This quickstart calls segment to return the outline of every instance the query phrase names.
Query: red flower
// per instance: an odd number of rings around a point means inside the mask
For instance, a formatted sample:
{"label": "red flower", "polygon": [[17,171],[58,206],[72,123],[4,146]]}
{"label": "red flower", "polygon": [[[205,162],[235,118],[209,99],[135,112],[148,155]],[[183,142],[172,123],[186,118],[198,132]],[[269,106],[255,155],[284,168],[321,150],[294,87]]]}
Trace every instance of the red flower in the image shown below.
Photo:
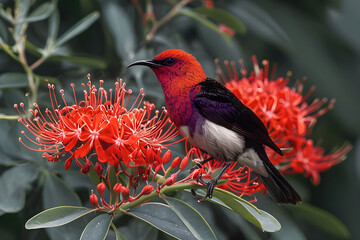
{"label": "red flower", "polygon": [[326,155],[324,149],[313,145],[313,141],[307,138],[316,122],[317,118],[323,115],[334,106],[335,100],[333,99],[329,101],[328,105],[324,107],[328,99],[315,99],[309,105],[306,100],[314,89],[313,87],[306,95],[302,95],[303,83],[299,83],[296,87],[291,88],[287,86],[289,79],[280,77],[275,80],[269,79],[269,65],[268,61],[263,61],[264,69],[260,69],[256,57],[253,57],[254,70],[248,77],[242,61],[241,78],[238,76],[234,62],[225,61],[225,65],[230,81],[226,78],[217,61],[219,77],[225,82],[225,86],[231,90],[245,105],[252,109],[263,122],[267,128],[271,137],[280,148],[286,148],[291,150],[284,152],[285,157],[275,154],[272,150],[267,148],[268,155],[270,159],[285,174],[303,173],[306,177],[310,176],[314,185],[319,184],[320,180],[319,173],[328,169],[332,166],[340,162],[352,147],[345,145],[332,154]]}
{"label": "red flower", "polygon": [[[85,172],[89,166],[85,169],[79,160],[85,161],[95,153],[99,162],[108,163],[118,169],[119,163],[121,168],[123,163],[126,167],[162,167],[161,149],[166,148],[166,142],[177,136],[178,132],[168,118],[165,108],[160,114],[157,110],[152,117],[152,111],[156,106],[147,102],[140,108],[144,95],[142,90],[133,104],[129,105],[131,90],[125,90],[125,84],[121,80],[115,83],[115,92],[110,88],[107,92],[102,86],[103,81],[101,81],[98,89],[91,83],[89,75],[89,81],[87,85],[83,84],[84,90],[84,97],[82,101],[77,102],[73,83],[72,86],[74,94],[75,104],[71,106],[67,105],[62,89],[63,108],[57,101],[55,94],[55,89],[54,85],[48,85],[52,110],[46,109],[44,115],[36,103],[35,110],[29,110],[33,116],[32,121],[24,109],[24,105],[20,104],[21,110],[15,105],[21,117],[19,121],[26,127],[35,140],[23,133],[27,139],[39,146],[39,149],[29,149],[44,152],[43,156],[50,161],[57,161],[65,154],[71,154],[70,158],[66,161],[65,168],[69,168],[73,159]],[[166,161],[170,160],[166,155]],[[20,138],[21,142],[26,146]]]}
{"label": "red flower", "polygon": [[[261,182],[257,178],[252,176],[252,170],[245,166],[240,165],[237,161],[234,161],[226,170],[219,180],[227,180],[226,182],[216,187],[226,190],[230,190],[237,193],[241,195],[251,195],[262,190],[265,190],[265,188]],[[225,163],[224,161],[210,160],[203,165],[204,171],[202,171],[202,179],[214,179],[220,171],[224,167]],[[210,155],[205,154],[201,154],[199,150],[196,151],[194,151],[196,161],[200,162],[204,159],[210,158]]]}

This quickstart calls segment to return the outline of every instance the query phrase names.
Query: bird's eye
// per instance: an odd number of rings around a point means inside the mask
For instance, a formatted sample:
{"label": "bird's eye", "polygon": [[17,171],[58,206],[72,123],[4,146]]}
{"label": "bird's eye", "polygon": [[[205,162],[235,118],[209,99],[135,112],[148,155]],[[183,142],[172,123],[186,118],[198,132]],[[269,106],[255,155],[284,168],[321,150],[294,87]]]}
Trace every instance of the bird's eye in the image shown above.
{"label": "bird's eye", "polygon": [[164,60],[164,65],[169,66],[171,66],[175,64],[175,59],[171,57],[167,58]]}

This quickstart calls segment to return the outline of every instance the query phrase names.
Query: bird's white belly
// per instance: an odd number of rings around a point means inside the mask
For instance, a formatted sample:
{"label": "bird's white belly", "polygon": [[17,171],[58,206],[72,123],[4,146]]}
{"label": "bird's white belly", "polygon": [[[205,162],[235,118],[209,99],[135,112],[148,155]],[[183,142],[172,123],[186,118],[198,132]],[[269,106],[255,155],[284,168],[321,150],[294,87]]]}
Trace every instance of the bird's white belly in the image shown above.
{"label": "bird's white belly", "polygon": [[188,137],[188,141],[192,144],[200,148],[205,151],[212,156],[220,160],[229,161],[234,160],[236,156],[240,154],[244,151],[245,143],[244,138],[233,131],[212,122],[206,119],[202,125],[198,124],[192,137],[190,135],[188,126],[181,126],[180,131],[183,136]]}
{"label": "bird's white belly", "polygon": [[180,133],[185,137],[187,137],[188,141],[193,145],[198,147],[206,152],[216,159],[226,161],[231,161],[238,160],[241,164],[246,165],[253,169],[257,172],[263,175],[268,175],[264,167],[263,163],[253,149],[245,149],[245,141],[244,137],[231,130],[207,120],[206,119],[202,125],[198,124],[192,137],[190,134],[188,126],[180,126]]}

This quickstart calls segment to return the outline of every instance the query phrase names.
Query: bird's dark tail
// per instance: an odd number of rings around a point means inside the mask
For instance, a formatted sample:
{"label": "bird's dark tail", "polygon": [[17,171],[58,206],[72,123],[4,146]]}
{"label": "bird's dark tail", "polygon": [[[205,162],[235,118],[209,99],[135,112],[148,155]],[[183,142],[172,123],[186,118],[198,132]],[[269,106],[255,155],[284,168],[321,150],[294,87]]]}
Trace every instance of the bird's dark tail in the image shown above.
{"label": "bird's dark tail", "polygon": [[267,189],[271,194],[276,201],[278,204],[287,203],[295,204],[302,201],[300,196],[295,190],[286,180],[270,161],[267,156],[265,150],[260,146],[257,152],[263,161],[265,167],[268,174],[267,177],[257,174]]}

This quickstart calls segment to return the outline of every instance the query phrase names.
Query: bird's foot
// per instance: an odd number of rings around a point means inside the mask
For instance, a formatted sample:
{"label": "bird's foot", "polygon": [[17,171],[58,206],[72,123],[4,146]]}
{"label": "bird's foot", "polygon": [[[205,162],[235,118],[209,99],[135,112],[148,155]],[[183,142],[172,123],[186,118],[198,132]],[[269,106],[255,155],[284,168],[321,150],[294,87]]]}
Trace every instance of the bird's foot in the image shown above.
{"label": "bird's foot", "polygon": [[213,192],[218,180],[216,179],[210,181],[206,184],[208,188],[207,193],[205,197],[205,199],[208,198],[210,198],[211,200]]}

